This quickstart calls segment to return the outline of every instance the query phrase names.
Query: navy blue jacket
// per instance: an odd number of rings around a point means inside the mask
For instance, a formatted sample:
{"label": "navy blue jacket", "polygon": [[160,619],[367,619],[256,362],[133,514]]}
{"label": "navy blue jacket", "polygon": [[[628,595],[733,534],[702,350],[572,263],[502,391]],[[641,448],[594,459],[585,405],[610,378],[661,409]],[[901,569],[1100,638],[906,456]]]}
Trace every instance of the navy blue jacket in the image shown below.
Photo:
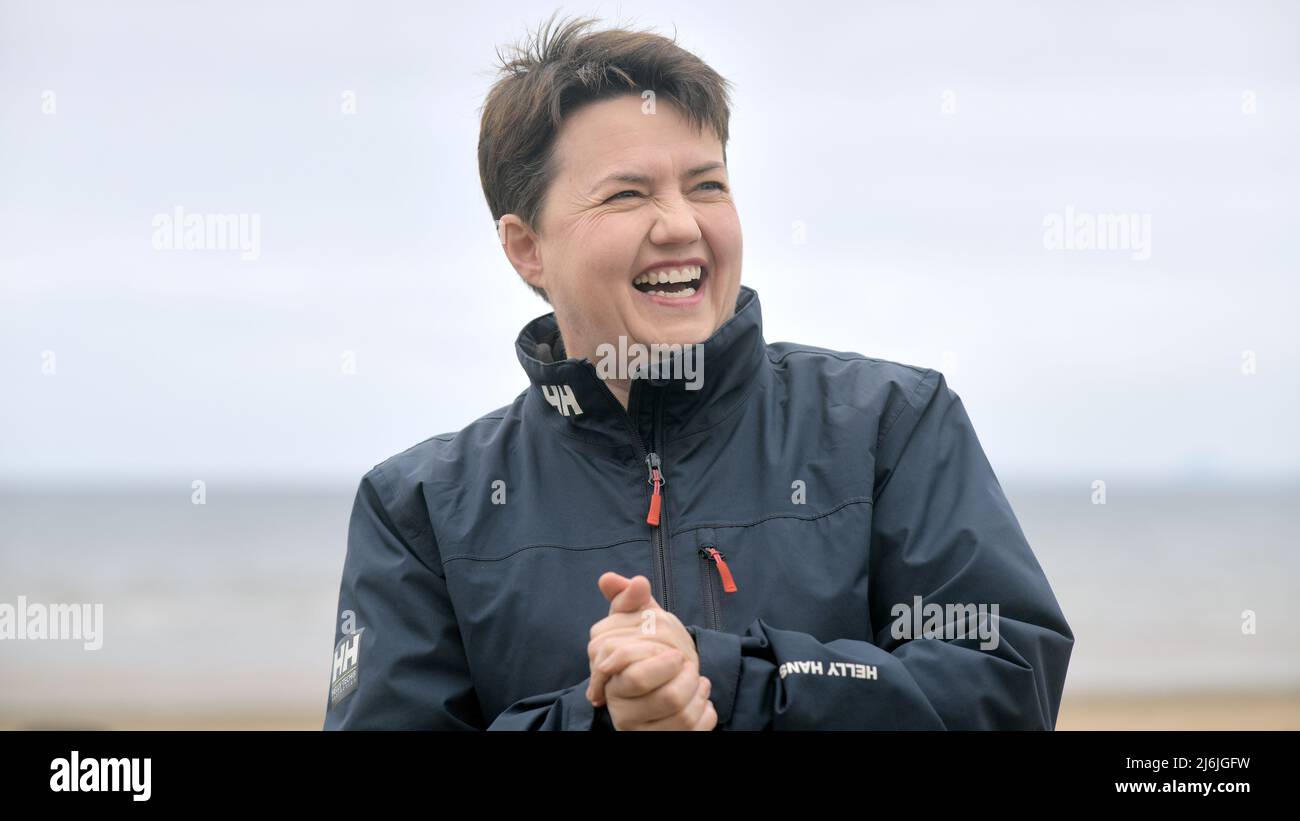
{"label": "navy blue jacket", "polygon": [[[454,432],[433,437],[375,466],[360,482],[350,523],[324,728],[613,730],[607,709],[587,702],[589,630],[610,609],[595,582],[606,571],[650,577],[654,595],[693,635],[722,730],[793,729],[1052,729],[1057,717],[1074,637],[977,438],[961,401],[937,371],[803,345],[765,342],[757,293],[742,286],[735,314],[705,342],[698,390],[682,379],[634,379],[626,412],[586,359],[565,358],[554,313],[534,319],[517,336],[517,355],[532,384],[511,403]],[[654,489],[650,461],[659,464],[659,522],[648,523]]]}

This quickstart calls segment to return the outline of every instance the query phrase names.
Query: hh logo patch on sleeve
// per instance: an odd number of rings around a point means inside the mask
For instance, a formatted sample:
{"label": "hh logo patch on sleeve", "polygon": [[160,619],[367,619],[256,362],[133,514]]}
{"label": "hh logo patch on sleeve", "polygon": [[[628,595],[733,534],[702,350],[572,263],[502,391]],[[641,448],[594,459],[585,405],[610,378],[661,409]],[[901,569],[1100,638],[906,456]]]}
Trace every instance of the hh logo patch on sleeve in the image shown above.
{"label": "hh logo patch on sleeve", "polygon": [[365,628],[345,636],[336,646],[333,657],[330,693],[331,706],[336,704],[357,688],[359,681],[359,653],[362,634]]}

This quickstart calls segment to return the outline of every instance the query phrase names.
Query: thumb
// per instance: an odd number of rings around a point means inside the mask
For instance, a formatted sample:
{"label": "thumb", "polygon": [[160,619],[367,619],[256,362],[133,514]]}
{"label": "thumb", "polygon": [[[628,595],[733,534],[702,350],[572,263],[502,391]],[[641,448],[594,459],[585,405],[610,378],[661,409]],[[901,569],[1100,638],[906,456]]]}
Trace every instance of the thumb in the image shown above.
{"label": "thumb", "polygon": [[649,608],[662,609],[652,596],[650,582],[644,575],[638,575],[629,580],[626,586],[611,601],[610,613],[634,613]]}
{"label": "thumb", "polygon": [[601,575],[598,580],[598,586],[602,593],[607,600],[612,602],[616,596],[625,590],[631,580],[617,573],[610,571]]}

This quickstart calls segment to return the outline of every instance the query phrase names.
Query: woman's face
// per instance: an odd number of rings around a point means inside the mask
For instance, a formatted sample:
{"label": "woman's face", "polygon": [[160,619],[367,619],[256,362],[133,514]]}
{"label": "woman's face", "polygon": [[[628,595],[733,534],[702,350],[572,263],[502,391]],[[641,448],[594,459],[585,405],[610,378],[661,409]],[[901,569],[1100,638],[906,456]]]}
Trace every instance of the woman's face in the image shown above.
{"label": "woman's face", "polygon": [[[532,265],[516,266],[527,281],[545,289],[554,308],[569,357],[596,359],[596,346],[626,336],[628,343],[690,344],[704,341],[734,313],[741,277],[742,249],[741,229],[718,138],[707,128],[698,133],[672,104],[659,104],[653,114],[643,112],[640,96],[626,95],[585,105],[569,115],[558,134],[555,147],[556,173],[543,200],[535,247],[529,249]],[[685,270],[685,281],[649,284],[636,282],[647,271]],[[692,261],[703,269],[698,280],[690,280]],[[688,293],[694,288],[693,296],[660,296],[652,291]]]}

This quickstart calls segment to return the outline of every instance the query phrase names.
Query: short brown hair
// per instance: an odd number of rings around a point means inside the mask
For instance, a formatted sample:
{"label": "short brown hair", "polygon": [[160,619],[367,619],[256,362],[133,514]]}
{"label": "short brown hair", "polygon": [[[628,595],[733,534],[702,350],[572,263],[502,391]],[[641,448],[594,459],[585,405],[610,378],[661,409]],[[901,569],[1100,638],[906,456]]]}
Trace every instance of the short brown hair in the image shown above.
{"label": "short brown hair", "polygon": [[[547,188],[553,177],[553,146],[564,117],[582,105],[625,94],[650,90],[675,104],[697,130],[709,125],[722,145],[725,164],[730,105],[729,82],[699,58],[662,35],[621,29],[586,32],[598,20],[581,17],[553,29],[554,14],[527,43],[509,47],[514,56],[500,59],[499,79],[492,86],[482,108],[478,153],[480,179],[495,225],[502,215],[515,213],[536,230]],[[549,302],[544,289],[532,289]]]}

